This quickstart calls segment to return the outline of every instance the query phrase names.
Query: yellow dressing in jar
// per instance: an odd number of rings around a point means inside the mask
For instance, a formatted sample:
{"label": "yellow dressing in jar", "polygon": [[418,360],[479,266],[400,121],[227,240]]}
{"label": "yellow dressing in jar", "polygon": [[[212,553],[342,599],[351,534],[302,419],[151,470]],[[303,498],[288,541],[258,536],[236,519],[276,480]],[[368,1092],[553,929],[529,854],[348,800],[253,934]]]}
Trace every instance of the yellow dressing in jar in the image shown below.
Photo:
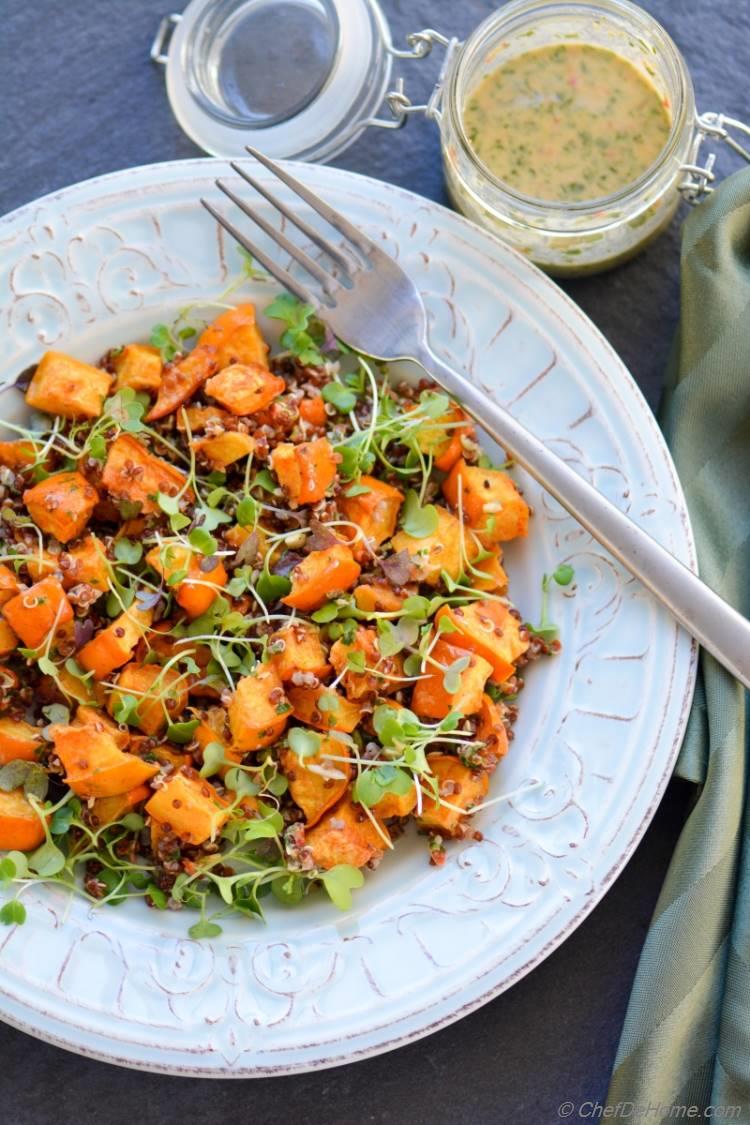
{"label": "yellow dressing in jar", "polygon": [[473,150],[486,167],[512,190],[537,199],[572,203],[606,197],[638,179],[657,159],[669,137],[672,121],[668,102],[635,64],[608,48],[584,43],[557,43],[519,54],[487,74],[471,93],[464,109],[464,127]]}

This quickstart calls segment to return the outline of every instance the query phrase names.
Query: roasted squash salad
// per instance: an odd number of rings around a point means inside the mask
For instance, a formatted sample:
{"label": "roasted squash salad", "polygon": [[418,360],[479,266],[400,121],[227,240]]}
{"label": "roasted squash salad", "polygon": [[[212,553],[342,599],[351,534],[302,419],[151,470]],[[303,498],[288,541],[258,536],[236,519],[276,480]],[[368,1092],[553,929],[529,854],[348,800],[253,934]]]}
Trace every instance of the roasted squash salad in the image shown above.
{"label": "roasted squash salad", "polygon": [[[151,342],[115,346],[96,367],[56,350],[43,355],[24,393],[35,414],[28,430],[3,422],[10,436],[0,444],[0,880],[7,891],[0,921],[23,921],[23,891],[34,880],[54,881],[111,906],[138,895],[152,908],[193,910],[192,936],[214,936],[228,913],[259,915],[265,893],[293,905],[320,883],[342,909],[412,818],[426,839],[432,863],[444,862],[444,839],[474,834],[472,814],[487,804],[490,778],[508,749],[524,665],[558,646],[553,626],[529,627],[508,599],[502,543],[528,533],[530,510],[504,465],[492,465],[481,452],[469,417],[434,386],[395,384],[371,362],[338,348],[308,308],[283,295],[265,311],[285,323],[280,353],[271,359],[250,304],[228,307],[204,329],[156,327]],[[573,575],[562,566],[553,578],[564,586]]]}

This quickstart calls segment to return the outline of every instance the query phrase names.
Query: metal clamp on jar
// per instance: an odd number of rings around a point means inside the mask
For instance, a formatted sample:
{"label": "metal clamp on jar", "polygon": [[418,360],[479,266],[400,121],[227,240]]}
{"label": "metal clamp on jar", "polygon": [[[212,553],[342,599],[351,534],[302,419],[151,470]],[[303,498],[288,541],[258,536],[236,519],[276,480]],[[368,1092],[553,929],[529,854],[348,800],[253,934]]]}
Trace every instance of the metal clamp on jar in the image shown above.
{"label": "metal clamp on jar", "polygon": [[[706,141],[722,141],[749,162],[750,152],[737,137],[750,137],[750,128],[738,120],[718,113],[697,114],[691,77],[682,55],[661,25],[629,0],[513,0],[483,22],[463,43],[430,29],[408,35],[408,51],[393,48],[386,19],[374,0],[192,0],[183,14],[163,19],[150,55],[165,66],[171,108],[185,132],[208,153],[230,157],[242,156],[248,143],[275,157],[325,162],[345,149],[369,126],[399,129],[417,112],[439,124],[447,186],[456,207],[555,275],[594,273],[634,256],[667,226],[682,197],[695,204],[714,188],[716,152],[698,162]],[[534,50],[574,43],[610,51],[644,77],[669,109],[668,136],[654,161],[634,179],[596,198],[563,201],[535,198],[496,175],[476,153],[466,127],[466,107],[483,80],[498,68]],[[403,76],[390,86],[393,61],[425,59],[436,46],[444,50],[440,72],[429,99],[421,105],[411,104]]]}

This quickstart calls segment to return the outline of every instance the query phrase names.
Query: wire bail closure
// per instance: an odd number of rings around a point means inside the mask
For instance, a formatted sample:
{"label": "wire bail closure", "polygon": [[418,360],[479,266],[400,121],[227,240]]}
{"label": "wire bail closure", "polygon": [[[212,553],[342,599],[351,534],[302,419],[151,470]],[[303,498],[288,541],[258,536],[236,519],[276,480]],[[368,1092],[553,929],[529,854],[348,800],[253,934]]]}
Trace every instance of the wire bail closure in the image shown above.
{"label": "wire bail closure", "polygon": [[428,101],[421,104],[413,104],[405,90],[405,81],[403,77],[399,77],[394,88],[386,94],[385,103],[391,114],[391,119],[373,117],[364,122],[365,126],[375,126],[388,129],[401,129],[406,123],[409,116],[418,113],[423,113],[428,120],[440,121],[441,113],[440,106],[445,80],[455,52],[461,45],[461,41],[454,37],[450,38],[432,29],[425,29],[419,32],[409,34],[406,38],[410,49],[404,51],[389,45],[388,50],[394,59],[409,60],[421,60],[429,55],[436,44],[445,48],[445,54],[438,77]]}
{"label": "wire bail closure", "polygon": [[714,169],[717,157],[716,152],[709,152],[703,165],[698,163],[699,152],[705,141],[710,138],[725,143],[746,161],[750,164],[750,151],[733,136],[729,129],[735,130],[744,136],[750,137],[750,126],[736,119],[720,113],[710,112],[696,116],[696,132],[692,143],[689,162],[681,165],[681,171],[685,173],[685,177],[676,187],[686,201],[694,206],[715,190],[713,186],[716,179]]}

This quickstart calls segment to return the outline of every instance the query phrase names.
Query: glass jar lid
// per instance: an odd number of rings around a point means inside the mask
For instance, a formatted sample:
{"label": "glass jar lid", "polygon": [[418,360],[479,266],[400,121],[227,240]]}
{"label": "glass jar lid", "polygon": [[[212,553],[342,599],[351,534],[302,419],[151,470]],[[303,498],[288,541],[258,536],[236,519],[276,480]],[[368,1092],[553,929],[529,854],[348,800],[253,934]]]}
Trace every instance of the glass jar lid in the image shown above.
{"label": "glass jar lid", "polygon": [[207,153],[227,157],[243,156],[249,143],[272,157],[317,161],[329,159],[352,143],[381,105],[389,84],[392,54],[389,30],[377,0],[192,0],[181,16],[173,15],[163,20],[152,50],[152,58],[166,65],[167,90],[172,110],[185,133]]}

